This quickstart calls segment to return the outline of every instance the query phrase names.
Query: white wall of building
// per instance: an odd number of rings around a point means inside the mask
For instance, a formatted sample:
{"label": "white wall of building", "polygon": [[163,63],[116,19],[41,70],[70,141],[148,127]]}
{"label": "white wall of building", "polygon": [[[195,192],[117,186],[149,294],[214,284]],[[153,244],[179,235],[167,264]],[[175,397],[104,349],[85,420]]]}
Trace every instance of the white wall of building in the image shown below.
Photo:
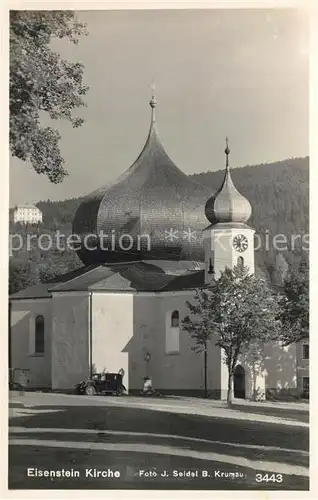
{"label": "white wall of building", "polygon": [[292,344],[284,347],[277,343],[267,344],[264,351],[265,355],[265,359],[264,363],[266,372],[266,388],[278,390],[284,389],[289,390],[297,390],[297,368],[296,345]]}
{"label": "white wall of building", "polygon": [[[151,376],[155,389],[176,392],[189,392],[202,391],[204,387],[204,371],[203,354],[197,354],[191,348],[196,344],[187,332],[183,330],[181,322],[189,312],[186,304],[187,300],[193,300],[194,292],[146,294],[137,294],[134,299],[134,337],[129,345],[130,373],[131,387],[134,389],[141,388],[143,376]],[[208,370],[207,377],[209,390],[215,390],[219,389],[220,371],[220,362],[219,349],[211,342],[208,349]],[[170,315],[174,310],[178,310],[180,319],[179,334],[179,352],[167,352],[166,345],[166,338]],[[148,362],[144,359],[147,352],[151,357]]]}
{"label": "white wall of building", "polygon": [[75,384],[86,378],[89,374],[89,337],[88,333],[89,329],[89,300],[87,292],[78,292],[76,293],[70,292],[58,293],[53,293],[52,303],[53,311],[52,340],[52,389],[65,389],[69,390],[74,389]]}
{"label": "white wall of building", "polygon": [[27,224],[28,223],[32,224],[42,222],[42,213],[36,206],[32,205],[28,206],[28,205],[19,205],[13,208],[13,222],[17,223],[18,222]]}
{"label": "white wall of building", "polygon": [[[189,312],[185,301],[194,301],[194,292],[158,293],[99,293],[92,293],[92,362],[96,371],[118,372],[121,368],[125,371],[124,384],[130,390],[141,390],[145,375],[151,376],[155,388],[174,393],[195,393],[204,389],[204,373],[203,354],[197,354],[191,349],[195,344],[187,332],[182,329],[182,320]],[[89,293],[53,293],[53,299],[36,299],[12,300],[11,315],[11,352],[12,368],[27,368],[31,387],[51,387],[55,389],[74,389],[75,384],[89,375],[90,346],[89,339]],[[305,341],[285,347],[278,344],[267,344],[264,350],[264,361],[257,374],[256,385],[260,392],[270,389],[302,392],[303,377],[309,377],[309,359],[303,359],[303,344],[309,342]],[[227,386],[227,368],[221,360],[221,350],[211,341],[208,347],[208,388],[211,394],[218,397],[226,398]],[[36,315],[43,315],[45,324],[45,349],[43,354],[34,353],[35,321]],[[247,361],[242,354],[238,361],[244,367],[246,375],[246,398],[251,397],[253,390],[253,374]],[[174,349],[167,349],[171,314],[175,310],[179,311],[179,334],[176,342],[177,328],[172,328]]]}
{"label": "white wall of building", "polygon": [[102,372],[103,370],[116,373],[122,368],[125,372],[123,382],[127,390],[130,386],[129,373],[129,358],[128,347],[133,335],[133,295],[130,293],[106,293],[92,292],[92,362],[95,372]]}
{"label": "white wall of building", "polygon": [[[214,277],[219,278],[220,274],[227,267],[231,269],[237,265],[238,258],[242,257],[244,261],[244,266],[249,268],[250,272],[254,274],[254,230],[251,228],[224,228],[218,229],[217,226],[204,230],[204,237],[205,261],[205,283],[209,283],[211,279],[211,275],[208,274],[210,259],[215,273]],[[248,241],[248,246],[246,250],[242,252],[238,252],[233,246],[233,238],[238,235],[244,235]]]}
{"label": "white wall of building", "polygon": [[[267,344],[264,348],[264,357],[253,364],[248,352],[242,352],[238,359],[237,365],[241,365],[244,369],[245,373],[245,399],[251,399],[256,391],[258,399],[265,399],[266,395],[266,389],[269,389],[280,392],[282,389],[296,393],[300,386],[297,386],[297,368],[296,345],[294,344],[289,346],[283,347],[277,343]],[[224,356],[221,368],[221,398],[226,399],[227,394],[228,376],[228,372]],[[234,396],[234,378],[232,388]]]}
{"label": "white wall of building", "polygon": [[[11,304],[11,365],[13,369],[28,369],[29,387],[51,387],[51,349],[52,327],[52,307],[51,298],[46,299],[36,299],[12,300]],[[34,353],[35,327],[35,317],[42,314],[44,318],[44,353]]]}

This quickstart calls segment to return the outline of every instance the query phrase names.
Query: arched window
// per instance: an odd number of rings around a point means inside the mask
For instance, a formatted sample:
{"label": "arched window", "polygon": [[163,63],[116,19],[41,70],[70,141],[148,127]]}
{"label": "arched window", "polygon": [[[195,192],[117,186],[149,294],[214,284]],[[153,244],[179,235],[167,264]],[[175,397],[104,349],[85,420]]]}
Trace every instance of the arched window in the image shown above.
{"label": "arched window", "polygon": [[180,317],[178,309],[171,312],[169,310],[166,314],[166,349],[165,347],[166,354],[179,354],[179,337],[180,333],[179,322]]}
{"label": "arched window", "polygon": [[44,318],[42,315],[38,315],[35,319],[35,353],[44,353]]}
{"label": "arched window", "polygon": [[241,268],[245,267],[244,266],[244,258],[240,256],[237,259],[237,266]]}
{"label": "arched window", "polygon": [[179,312],[178,310],[174,310],[171,315],[171,327],[179,327]]}

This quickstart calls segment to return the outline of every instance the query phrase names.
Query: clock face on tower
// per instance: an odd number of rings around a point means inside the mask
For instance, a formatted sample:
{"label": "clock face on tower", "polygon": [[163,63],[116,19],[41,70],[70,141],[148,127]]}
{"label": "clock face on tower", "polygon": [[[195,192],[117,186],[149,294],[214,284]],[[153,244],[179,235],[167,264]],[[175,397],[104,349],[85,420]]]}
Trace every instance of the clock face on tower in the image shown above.
{"label": "clock face on tower", "polygon": [[248,247],[248,242],[247,237],[241,234],[237,234],[233,239],[233,246],[236,251],[240,252],[244,252]]}

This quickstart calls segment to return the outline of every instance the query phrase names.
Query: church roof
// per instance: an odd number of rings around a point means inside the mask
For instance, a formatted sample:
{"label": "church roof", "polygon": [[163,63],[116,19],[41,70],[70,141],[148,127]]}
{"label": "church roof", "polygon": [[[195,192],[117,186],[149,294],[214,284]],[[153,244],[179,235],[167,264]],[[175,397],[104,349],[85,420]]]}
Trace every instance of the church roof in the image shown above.
{"label": "church roof", "polygon": [[[176,261],[173,267],[173,262],[169,262],[169,267],[162,266],[160,261],[138,261],[134,262],[110,264],[110,265],[103,264],[77,278],[50,288],[52,292],[73,291],[96,291],[100,290],[109,291],[133,291],[137,292],[148,291],[158,292],[187,289],[197,286],[197,274],[201,277],[201,287],[204,283],[204,276],[203,265],[200,265],[201,269],[197,271],[197,266],[192,262],[188,262],[188,269],[180,267]],[[194,277],[196,281],[192,281]]]}
{"label": "church roof", "polygon": [[29,209],[36,210],[40,211],[40,210],[37,206],[33,204],[24,203],[22,204],[18,204],[11,208],[13,209],[10,210],[25,209]]}
{"label": "church roof", "polygon": [[42,298],[49,298],[53,295],[49,291],[54,285],[61,284],[66,282],[74,278],[83,274],[97,266],[90,266],[82,267],[76,270],[59,275],[52,279],[46,283],[41,283],[30,286],[10,295],[10,300],[13,299],[14,300]]}
{"label": "church roof", "polygon": [[[93,234],[98,247],[93,252],[82,245],[78,253],[84,264],[99,262],[109,263],[150,259],[189,260],[204,260],[201,230],[207,225],[203,208],[208,195],[207,188],[194,182],[178,168],[168,155],[159,136],[155,115],[156,101],[154,97],[150,100],[151,112],[151,120],[149,133],[143,149],[134,163],[111,185],[88,196],[79,207],[73,221],[73,233],[80,235],[83,240],[86,235]],[[166,232],[172,229],[182,234],[190,229],[197,232],[197,238],[190,242],[185,238],[168,240]],[[101,232],[108,235],[108,242],[113,234],[116,240],[116,250],[100,249],[98,237]],[[118,242],[122,234],[128,234],[134,243],[129,251],[122,249]],[[138,236],[148,234],[151,241],[151,249],[144,244],[138,245]]]}
{"label": "church roof", "polygon": [[32,299],[43,298],[50,298],[51,294],[48,290],[49,286],[52,287],[52,283],[49,285],[48,283],[44,284],[40,283],[42,284],[38,284],[31,286],[30,286],[10,295],[10,300]]}
{"label": "church roof", "polygon": [[203,264],[190,261],[183,261],[179,262],[157,260],[159,261],[141,261],[111,264],[112,265],[101,264],[90,266],[86,266],[76,271],[56,278],[49,283],[32,286],[11,295],[10,299],[24,299],[47,298],[51,297],[53,292],[92,291],[143,292],[151,292],[180,291],[199,287],[204,285],[204,275]]}
{"label": "church roof", "polygon": [[[204,264],[193,261],[177,261],[151,260],[108,264],[98,264],[82,267],[74,271],[58,276],[49,282],[32,286],[11,295],[10,300],[19,300],[43,298],[51,298],[54,292],[92,291],[125,292],[161,292],[189,290],[204,287]],[[268,280],[269,276],[261,266],[256,264],[255,274]],[[261,260],[256,251],[256,261]]]}

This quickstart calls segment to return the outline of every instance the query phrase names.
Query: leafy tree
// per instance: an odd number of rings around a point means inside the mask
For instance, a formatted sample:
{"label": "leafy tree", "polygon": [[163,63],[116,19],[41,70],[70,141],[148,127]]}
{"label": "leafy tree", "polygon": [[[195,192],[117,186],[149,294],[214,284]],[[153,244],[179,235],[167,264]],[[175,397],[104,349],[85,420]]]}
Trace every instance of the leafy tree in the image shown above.
{"label": "leafy tree", "polygon": [[32,285],[36,284],[37,280],[32,268],[31,262],[18,259],[10,258],[9,265],[9,294],[15,293],[22,289]]}
{"label": "leafy tree", "polygon": [[193,317],[194,316],[198,316],[197,321],[189,317],[191,316],[186,316],[182,322],[183,327],[191,336],[195,341],[195,345],[191,348],[197,353],[203,353],[204,357],[204,397],[208,398],[207,379],[208,347],[209,341],[217,331],[215,323],[213,320],[210,309],[211,295],[208,290],[201,289],[196,291],[195,298],[196,304],[192,305],[188,300],[187,305]]}
{"label": "leafy tree", "polygon": [[285,282],[284,289],[285,294],[281,298],[280,302],[282,309],[281,317],[282,321],[282,340],[286,346],[291,343],[298,342],[309,337],[309,273],[308,264],[305,260],[301,260],[298,272],[295,271],[291,273]]}
{"label": "leafy tree", "polygon": [[47,283],[53,280],[58,276],[68,271],[64,268],[60,266],[53,266],[48,263],[45,264],[43,264],[39,265],[37,270],[38,272],[39,281],[42,283]]}
{"label": "leafy tree", "polygon": [[82,266],[74,251],[67,252],[65,257],[62,257],[60,253],[53,255],[51,251],[42,262],[42,263],[37,266],[37,274],[40,282],[45,283],[49,282],[62,275],[75,270]]}
{"label": "leafy tree", "polygon": [[83,84],[83,65],[77,62],[69,62],[52,50],[51,43],[53,38],[66,39],[77,44],[81,35],[86,33],[85,25],[76,20],[74,13],[70,11],[21,11],[10,11],[10,147],[12,155],[24,161],[30,161],[36,172],[46,174],[50,181],[54,183],[61,182],[67,174],[61,154],[59,145],[60,135],[57,129],[47,126],[41,126],[41,119],[44,113],[52,120],[63,119],[70,121],[74,128],[83,124],[83,119],[73,115],[74,110],[85,105],[83,98],[89,88]]}
{"label": "leafy tree", "polygon": [[[220,347],[223,351],[228,371],[228,378],[227,401],[230,405],[232,401],[232,382],[239,355],[250,346],[267,342],[276,339],[279,333],[279,322],[277,318],[279,314],[279,307],[275,296],[265,280],[254,275],[249,275],[246,269],[237,267],[232,270],[227,269],[223,272],[218,280],[214,280],[208,288],[195,291],[195,303],[187,303],[190,313],[183,321],[183,327],[196,342],[195,350],[205,350],[209,340],[215,340],[215,345]],[[261,350],[253,348],[254,358]]]}
{"label": "leafy tree", "polygon": [[285,258],[282,252],[277,252],[276,257],[275,267],[275,271],[272,282],[280,286],[283,284],[288,274],[289,268],[288,263]]}

